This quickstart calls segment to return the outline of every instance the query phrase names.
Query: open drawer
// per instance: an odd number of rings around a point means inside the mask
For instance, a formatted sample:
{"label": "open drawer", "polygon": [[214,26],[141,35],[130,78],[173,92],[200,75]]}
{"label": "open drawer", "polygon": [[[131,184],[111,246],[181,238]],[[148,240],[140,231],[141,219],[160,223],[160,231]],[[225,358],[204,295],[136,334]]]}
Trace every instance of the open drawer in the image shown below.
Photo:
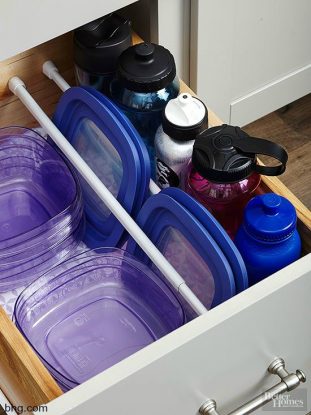
{"label": "open drawer", "polygon": [[[309,304],[311,285],[311,253],[291,265],[205,314],[67,393],[63,394],[30,347],[3,311],[0,312],[0,387],[13,405],[31,405],[48,404],[48,414],[79,414],[95,411],[141,415],[147,413],[152,415],[176,413],[183,415],[197,414],[200,406],[208,397],[217,400],[220,413],[227,413],[276,383],[276,378],[267,372],[267,367],[276,356],[284,358],[290,373],[299,368],[304,370],[308,380],[302,388],[311,393],[311,310]],[[40,73],[42,64],[46,59],[54,59],[69,82],[73,84],[71,45],[71,34],[63,36],[8,60],[0,64],[0,126],[18,124],[33,127],[35,123],[22,106],[6,89],[6,82],[12,75],[18,75],[26,81],[30,91],[50,115],[60,94],[56,87]],[[273,191],[287,197],[296,207],[299,219],[299,230],[303,240],[304,254],[311,252],[311,219],[309,210],[276,178],[263,178],[261,192]],[[222,122],[210,111],[210,124],[216,125]]]}

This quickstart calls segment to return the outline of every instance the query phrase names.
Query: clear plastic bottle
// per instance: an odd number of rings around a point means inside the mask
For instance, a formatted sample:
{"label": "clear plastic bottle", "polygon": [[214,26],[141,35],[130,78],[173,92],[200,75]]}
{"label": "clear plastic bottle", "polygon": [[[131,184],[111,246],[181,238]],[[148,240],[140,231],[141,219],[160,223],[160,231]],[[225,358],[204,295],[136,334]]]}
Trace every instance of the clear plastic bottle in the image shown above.
{"label": "clear plastic bottle", "polygon": [[[223,125],[208,129],[201,133],[195,141],[192,158],[192,162],[189,166],[186,191],[203,204],[216,218],[222,225],[229,235],[233,239],[242,221],[244,208],[254,195],[261,181],[260,173],[267,175],[278,175],[284,172],[287,160],[287,153],[282,147],[275,143],[263,139],[251,137],[238,127]],[[281,164],[277,166],[258,166],[256,154],[266,154],[279,160]]]}
{"label": "clear plastic bottle", "polygon": [[242,180],[232,183],[216,183],[208,180],[199,174],[191,164],[187,188],[187,192],[197,199],[203,205],[208,208],[211,212],[222,225],[232,239],[233,239],[243,217],[243,211],[248,202],[255,194],[255,192],[259,185],[261,180],[259,173],[254,173]]}

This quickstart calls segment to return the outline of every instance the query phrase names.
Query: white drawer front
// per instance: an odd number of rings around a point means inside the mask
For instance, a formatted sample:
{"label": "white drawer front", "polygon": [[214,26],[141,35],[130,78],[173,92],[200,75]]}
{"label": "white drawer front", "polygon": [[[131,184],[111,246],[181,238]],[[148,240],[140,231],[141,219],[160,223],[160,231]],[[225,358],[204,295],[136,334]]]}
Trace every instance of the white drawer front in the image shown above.
{"label": "white drawer front", "polygon": [[[137,415],[163,415],[167,414],[190,415],[198,414],[199,407],[208,397],[217,400],[219,414],[226,414],[278,382],[280,378],[267,372],[268,365],[276,357],[284,357],[288,371],[295,372],[297,368],[304,370],[307,376],[307,382],[299,387],[311,390],[311,309],[310,304],[311,282],[311,254],[190,323],[52,402],[48,406],[50,415],[95,413]],[[262,412],[268,415],[276,412]],[[306,413],[294,411],[293,414]]]}
{"label": "white drawer front", "polygon": [[111,1],[99,0],[93,0],[90,2],[83,0],[44,0],[44,1],[32,0],[23,1],[17,0],[1,0],[0,5],[0,39],[9,39],[9,41],[1,42],[0,53],[0,61],[24,51],[78,27],[95,19],[134,2],[134,0],[115,0]]}

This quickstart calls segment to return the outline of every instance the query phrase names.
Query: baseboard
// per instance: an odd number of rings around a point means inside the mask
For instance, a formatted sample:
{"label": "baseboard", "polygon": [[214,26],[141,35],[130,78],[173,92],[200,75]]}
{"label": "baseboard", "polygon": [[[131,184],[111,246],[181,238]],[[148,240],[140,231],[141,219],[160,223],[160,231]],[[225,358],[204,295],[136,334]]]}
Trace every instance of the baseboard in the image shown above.
{"label": "baseboard", "polygon": [[288,74],[281,78],[253,91],[246,95],[231,102],[230,107],[230,123],[236,125],[242,126],[260,118],[293,101],[311,92],[311,63],[301,68]]}

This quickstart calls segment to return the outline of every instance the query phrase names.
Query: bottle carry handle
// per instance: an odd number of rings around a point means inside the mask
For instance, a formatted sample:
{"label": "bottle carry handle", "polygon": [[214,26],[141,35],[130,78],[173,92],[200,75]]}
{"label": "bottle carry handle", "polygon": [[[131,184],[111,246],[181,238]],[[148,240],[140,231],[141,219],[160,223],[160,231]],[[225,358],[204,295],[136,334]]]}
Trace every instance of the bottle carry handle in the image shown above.
{"label": "bottle carry handle", "polygon": [[239,136],[231,137],[233,147],[237,148],[243,152],[250,154],[259,154],[269,156],[279,161],[281,164],[274,166],[263,166],[255,164],[252,170],[260,174],[268,176],[276,176],[280,175],[284,172],[286,168],[286,164],[288,160],[288,155],[286,151],[283,147],[278,144],[265,139],[248,136],[248,138],[243,137]]}

